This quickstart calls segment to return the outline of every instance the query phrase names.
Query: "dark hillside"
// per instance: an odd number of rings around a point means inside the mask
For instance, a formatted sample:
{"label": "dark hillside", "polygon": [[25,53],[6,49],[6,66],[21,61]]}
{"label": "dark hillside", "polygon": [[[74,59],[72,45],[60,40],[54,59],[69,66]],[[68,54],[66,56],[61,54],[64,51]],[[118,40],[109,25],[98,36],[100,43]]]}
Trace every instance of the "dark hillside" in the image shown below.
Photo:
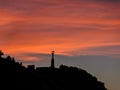
{"label": "dark hillside", "polygon": [[96,77],[92,76],[91,74],[84,70],[80,69],[76,67],[70,67],[63,65],[62,64],[59,68],[43,67],[39,67],[35,69],[31,67],[27,68],[23,66],[22,67],[22,63],[16,62],[13,57],[12,59],[9,55],[7,58],[4,58],[0,57],[0,90],[7,90],[5,89],[14,90],[12,89],[16,90],[20,89],[22,90],[24,89],[29,90],[27,89],[34,90],[107,90],[105,87],[103,82],[98,81]]}

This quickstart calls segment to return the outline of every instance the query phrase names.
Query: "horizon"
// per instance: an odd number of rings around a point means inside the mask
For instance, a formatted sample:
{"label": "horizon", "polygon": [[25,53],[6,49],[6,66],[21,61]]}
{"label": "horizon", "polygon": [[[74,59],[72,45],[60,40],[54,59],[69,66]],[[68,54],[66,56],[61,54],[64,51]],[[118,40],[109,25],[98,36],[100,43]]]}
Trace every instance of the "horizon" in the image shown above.
{"label": "horizon", "polygon": [[[61,65],[59,68],[55,68],[54,63],[54,52],[52,52],[51,66],[49,67],[37,67],[36,69],[34,65],[28,65],[28,67],[27,68],[23,66],[21,62],[16,62],[13,57],[12,59],[10,56],[7,56],[7,58],[3,58],[2,55],[4,54],[0,52],[0,68],[1,76],[0,74],[1,86],[3,87],[0,87],[6,89],[8,88],[4,86],[9,86],[9,89],[15,89],[17,88],[34,90],[37,89],[44,90],[48,89],[55,90],[61,90],[61,87],[63,90],[70,89],[81,89],[88,90],[86,89],[103,90],[107,90],[107,89],[102,81],[98,81],[97,77],[96,77],[89,73],[85,70],[76,67],[70,66],[70,67],[65,65]],[[8,83],[3,83],[6,82]]]}
{"label": "horizon", "polygon": [[119,75],[120,77],[119,67],[120,69],[120,12],[120,0],[62,0],[58,1],[54,0],[49,1],[49,0],[10,0],[1,0],[0,7],[0,45],[0,49],[4,52],[6,56],[8,55],[14,57],[16,61],[22,62],[25,66],[30,64],[34,64],[36,66],[50,66],[51,55],[49,51],[55,51],[55,66],[57,67],[62,64],[70,66],[75,66],[86,70],[96,76],[101,81],[105,82],[106,87],[110,90],[120,90],[119,84],[120,82]]}

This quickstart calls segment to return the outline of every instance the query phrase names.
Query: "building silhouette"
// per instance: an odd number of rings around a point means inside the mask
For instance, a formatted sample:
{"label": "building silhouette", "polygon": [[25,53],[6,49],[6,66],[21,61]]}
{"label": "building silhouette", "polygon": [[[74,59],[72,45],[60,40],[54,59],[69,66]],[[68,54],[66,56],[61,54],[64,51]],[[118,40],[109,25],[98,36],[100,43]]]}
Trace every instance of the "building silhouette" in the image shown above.
{"label": "building silhouette", "polygon": [[34,70],[35,69],[35,65],[29,65],[26,67],[30,70]]}
{"label": "building silhouette", "polygon": [[54,61],[54,55],[55,51],[52,51],[52,55],[51,62],[51,68],[55,68]]}

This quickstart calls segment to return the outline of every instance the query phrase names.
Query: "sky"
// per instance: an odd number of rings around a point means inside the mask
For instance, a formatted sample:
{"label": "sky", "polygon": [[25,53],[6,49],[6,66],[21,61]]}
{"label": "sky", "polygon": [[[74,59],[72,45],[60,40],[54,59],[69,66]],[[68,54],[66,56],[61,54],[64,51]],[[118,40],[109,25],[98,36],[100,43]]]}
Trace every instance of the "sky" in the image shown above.
{"label": "sky", "polygon": [[14,57],[18,61],[23,62],[24,65],[33,64],[39,67],[50,66],[51,55],[51,51],[55,50],[55,64],[57,68],[62,64],[71,66],[75,66],[83,69],[87,71],[98,78],[98,80],[103,81],[106,87],[110,90],[120,90],[120,69],[119,71],[120,65],[120,8],[120,0],[0,0],[0,49],[7,55]]}

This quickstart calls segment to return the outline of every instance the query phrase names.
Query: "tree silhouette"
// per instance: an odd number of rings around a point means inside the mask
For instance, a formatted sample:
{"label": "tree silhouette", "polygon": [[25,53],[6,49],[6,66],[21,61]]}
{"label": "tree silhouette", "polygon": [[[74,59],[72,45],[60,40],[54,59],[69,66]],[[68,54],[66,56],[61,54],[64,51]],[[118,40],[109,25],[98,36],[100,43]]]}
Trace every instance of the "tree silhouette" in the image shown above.
{"label": "tree silhouette", "polygon": [[4,56],[4,54],[0,49],[0,58],[1,58],[3,54]]}

